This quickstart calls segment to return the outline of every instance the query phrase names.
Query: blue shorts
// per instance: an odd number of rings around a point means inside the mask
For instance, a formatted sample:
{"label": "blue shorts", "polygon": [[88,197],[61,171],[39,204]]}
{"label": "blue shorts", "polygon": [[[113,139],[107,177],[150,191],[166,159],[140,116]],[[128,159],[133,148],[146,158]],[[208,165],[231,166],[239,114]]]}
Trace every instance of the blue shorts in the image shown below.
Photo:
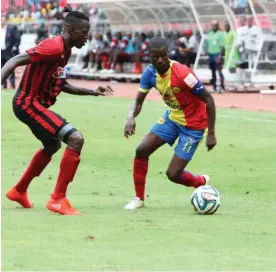
{"label": "blue shorts", "polygon": [[179,124],[169,119],[169,115],[170,111],[166,111],[164,115],[155,123],[151,129],[151,132],[157,135],[171,146],[174,144],[175,140],[179,137],[179,141],[175,148],[175,155],[188,161],[191,160],[198,146],[203,139],[205,130],[193,130]]}

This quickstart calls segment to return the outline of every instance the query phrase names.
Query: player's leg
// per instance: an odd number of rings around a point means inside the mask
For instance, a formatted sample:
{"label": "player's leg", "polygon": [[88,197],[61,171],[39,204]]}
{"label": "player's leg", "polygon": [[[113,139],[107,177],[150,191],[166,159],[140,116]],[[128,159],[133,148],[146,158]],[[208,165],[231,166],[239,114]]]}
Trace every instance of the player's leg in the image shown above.
{"label": "player's leg", "polygon": [[49,123],[46,124],[51,125],[52,129],[52,134],[47,137],[47,134],[39,135],[43,143],[48,142],[54,139],[61,141],[67,144],[67,148],[65,150],[62,158],[60,164],[60,169],[58,177],[54,191],[49,200],[47,204],[47,209],[51,210],[51,211],[66,215],[76,215],[81,213],[74,209],[66,198],[66,194],[69,183],[73,181],[75,175],[80,161],[80,155],[84,141],[82,134],[63,118],[57,114],[49,110],[42,107],[41,105],[34,103],[34,106],[38,112],[40,117]]}
{"label": "player's leg", "polygon": [[32,118],[36,120],[40,125],[40,127],[33,131],[37,138],[41,140],[45,148],[44,151],[48,152],[50,156],[52,152],[57,151],[61,144],[57,144],[55,150],[53,143],[57,141],[62,141],[68,145],[64,152],[60,165],[60,169],[54,192],[51,196],[47,204],[47,208],[51,211],[66,215],[72,215],[81,214],[76,210],[74,209],[66,198],[66,192],[69,183],[73,181],[76,172],[80,161],[80,154],[84,141],[83,136],[69,123],[63,118],[57,114],[47,109],[36,102],[28,108],[33,112]]}
{"label": "player's leg", "polygon": [[84,139],[82,135],[79,131],[74,131],[71,135],[67,135],[67,139],[62,140],[68,145],[64,152],[62,159],[60,163],[60,170],[55,188],[51,198],[58,200],[66,197],[66,193],[69,183],[73,181],[75,175],[80,161],[80,154],[84,143]]}
{"label": "player's leg", "polygon": [[30,184],[34,178],[39,176],[50,162],[53,154],[54,154],[59,150],[61,146],[61,142],[58,140],[53,138],[52,132],[53,128],[46,125],[42,118],[30,109],[24,109],[21,107],[14,107],[14,112],[18,119],[24,123],[30,128],[33,133],[43,144],[43,148],[39,149],[34,155],[31,160],[28,166],[19,180],[16,185],[9,190],[6,195],[10,200],[18,202],[22,206],[26,208],[31,208],[32,206],[28,198],[27,190]]}
{"label": "player's leg", "polygon": [[167,172],[166,172],[168,179],[175,183],[187,186],[188,187],[192,187],[196,188],[200,186],[204,185],[209,182],[209,177],[206,175],[196,175],[192,173],[185,170],[184,170],[190,161],[179,157],[175,154],[172,159],[168,168]]}
{"label": "player's leg", "polygon": [[146,177],[148,170],[148,163],[150,155],[156,151],[160,147],[166,143],[173,145],[174,141],[178,136],[175,129],[173,124],[168,117],[167,113],[162,117],[157,122],[152,128],[149,134],[147,134],[138,147],[137,147],[133,165],[133,178],[135,191],[136,195],[134,199],[125,206],[125,209],[135,209],[143,206],[145,198],[145,191]]}
{"label": "player's leg", "polygon": [[[35,102],[28,107],[22,108],[18,108],[14,107],[14,111],[17,117],[31,129],[33,133],[43,144],[44,148],[36,153],[29,166],[25,172],[22,178],[17,185],[23,187],[27,185],[28,186],[33,178],[40,175],[50,161],[53,154],[59,150],[62,141],[66,142],[68,145],[61,162],[60,172],[54,196],[52,204],[54,204],[54,201],[59,202],[57,206],[60,210],[56,211],[65,214],[76,214],[77,212],[73,209],[68,201],[65,197],[67,187],[69,182],[72,181],[80,160],[79,157],[82,145],[83,145],[83,137],[75,128],[59,115],[47,109]],[[64,174],[66,166],[71,170]]]}
{"label": "player's leg", "polygon": [[[67,145],[60,163],[60,169],[55,188],[46,206],[48,210],[65,215],[76,215],[81,214],[77,210],[73,208],[66,197],[66,194],[69,183],[72,182],[77,171],[80,161],[80,155],[84,142],[84,138],[80,132],[76,130],[72,131],[70,127],[66,128],[66,125],[58,136],[67,144]],[[69,123],[67,126],[71,126]]]}
{"label": "player's leg", "polygon": [[189,129],[182,127],[179,134],[179,141],[175,149],[175,154],[172,159],[166,173],[168,178],[173,182],[179,184],[187,186],[196,188],[205,184],[209,182],[209,177],[206,175],[196,175],[189,172],[185,170],[185,169],[189,162],[192,158],[195,152],[203,137],[204,131],[189,130]]}
{"label": "player's leg", "polygon": [[136,149],[135,156],[133,163],[133,178],[135,193],[135,198],[130,201],[124,208],[133,210],[143,206],[144,205],[145,193],[146,176],[148,171],[148,166],[149,156],[154,152],[160,147],[167,143],[154,133],[151,132],[145,136],[145,137]]}
{"label": "player's leg", "polygon": [[22,193],[27,191],[29,185],[33,179],[34,178],[40,176],[40,175],[46,167],[51,160],[52,156],[61,148],[61,142],[59,141],[53,141],[53,143],[45,145],[35,153],[33,157],[25,171],[23,175],[18,182],[15,187],[16,187],[17,191],[22,192]]}

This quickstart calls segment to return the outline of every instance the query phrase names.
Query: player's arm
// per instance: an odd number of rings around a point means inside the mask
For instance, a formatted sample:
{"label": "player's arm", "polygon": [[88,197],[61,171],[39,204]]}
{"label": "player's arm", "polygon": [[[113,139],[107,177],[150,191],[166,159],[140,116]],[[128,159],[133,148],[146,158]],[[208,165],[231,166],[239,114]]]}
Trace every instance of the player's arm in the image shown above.
{"label": "player's arm", "polygon": [[206,104],[208,120],[208,129],[207,140],[206,144],[209,152],[216,144],[215,130],[216,114],[215,102],[213,98],[209,92],[206,89],[201,81],[197,79],[195,75],[191,72],[189,73],[184,75],[184,81],[187,87],[190,88],[192,93]]}
{"label": "player's arm", "polygon": [[46,39],[37,46],[28,50],[27,51],[12,58],[11,58],[1,70],[1,85],[8,78],[15,69],[16,67],[26,65],[37,62],[42,61],[51,61],[55,60],[60,57],[63,53],[63,48],[52,39]]}
{"label": "player's arm", "polygon": [[140,82],[140,87],[135,100],[133,104],[131,105],[127,119],[124,130],[124,135],[126,138],[135,134],[135,130],[136,126],[135,118],[139,115],[142,109],[143,104],[148,93],[153,86],[152,87],[151,78],[152,74],[148,68],[142,75]]}
{"label": "player's arm", "polygon": [[135,133],[136,124],[135,119],[140,113],[141,112],[144,101],[148,93],[149,92],[143,92],[139,91],[133,104],[131,105],[127,119],[124,131],[124,135],[127,139],[129,135],[130,136],[134,135]]}
{"label": "player's arm", "polygon": [[201,89],[196,96],[200,99],[206,104],[208,120],[208,129],[207,140],[206,144],[209,152],[216,144],[215,128],[216,116],[216,110],[214,98],[211,95],[205,88],[201,82],[200,90]]}
{"label": "player's arm", "polygon": [[90,89],[82,88],[75,86],[71,84],[66,81],[67,82],[63,85],[62,90],[63,92],[75,95],[85,95],[98,96],[102,96],[111,95],[113,94],[113,90],[110,86],[104,87],[100,86],[96,89]]}
{"label": "player's arm", "polygon": [[4,66],[1,70],[1,86],[5,81],[12,73],[18,66],[29,65],[27,64],[31,63],[31,59],[28,53],[24,52],[24,53],[17,55],[9,60]]}

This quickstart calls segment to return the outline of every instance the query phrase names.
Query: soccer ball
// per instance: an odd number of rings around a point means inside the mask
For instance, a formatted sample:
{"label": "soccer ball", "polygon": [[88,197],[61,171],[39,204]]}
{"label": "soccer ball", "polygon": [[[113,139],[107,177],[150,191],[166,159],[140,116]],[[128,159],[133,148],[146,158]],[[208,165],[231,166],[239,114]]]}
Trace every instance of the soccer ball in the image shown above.
{"label": "soccer ball", "polygon": [[220,195],[217,189],[209,185],[203,185],[205,186],[201,186],[194,190],[194,191],[191,196],[191,203],[193,206],[195,211],[199,214],[204,215],[202,214],[207,215],[214,214],[220,206]]}

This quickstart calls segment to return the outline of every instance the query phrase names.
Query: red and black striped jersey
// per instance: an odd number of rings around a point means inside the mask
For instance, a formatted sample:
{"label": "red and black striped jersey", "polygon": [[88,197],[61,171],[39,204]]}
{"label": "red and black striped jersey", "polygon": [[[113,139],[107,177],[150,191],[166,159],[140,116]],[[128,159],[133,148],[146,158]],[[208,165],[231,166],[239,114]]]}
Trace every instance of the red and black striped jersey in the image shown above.
{"label": "red and black striped jersey", "polygon": [[71,55],[71,50],[65,50],[64,41],[62,36],[56,36],[52,38],[46,39],[37,46],[26,51],[30,55],[31,63],[27,65],[16,94],[14,101],[19,106],[27,106],[36,101],[47,108],[54,104],[56,101],[56,97],[60,94],[62,86],[66,80],[66,76],[65,67]]}

